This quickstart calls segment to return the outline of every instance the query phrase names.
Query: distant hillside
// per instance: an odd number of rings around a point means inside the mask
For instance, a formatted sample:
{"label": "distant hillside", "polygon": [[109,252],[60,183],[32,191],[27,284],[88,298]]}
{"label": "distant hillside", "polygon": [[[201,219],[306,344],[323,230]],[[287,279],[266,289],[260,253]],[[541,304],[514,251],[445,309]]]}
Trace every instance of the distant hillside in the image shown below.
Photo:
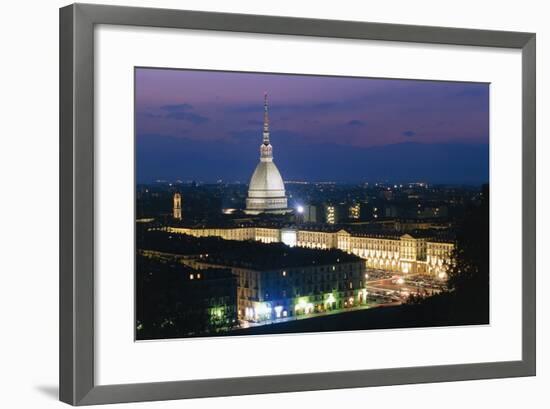
{"label": "distant hillside", "polygon": [[[410,142],[377,147],[363,148],[333,144],[304,145],[289,137],[280,137],[273,142],[275,161],[285,179],[297,180],[350,182],[387,180],[393,182],[420,180],[432,183],[481,184],[489,181],[489,146],[485,144],[463,144],[459,143],[429,144]],[[220,179],[230,182],[237,180],[248,182],[259,157],[259,138],[246,137],[239,143],[204,141],[158,135],[145,135],[137,137],[137,181],[148,182],[157,179],[176,179],[214,181]],[[225,145],[220,149],[219,144]]]}

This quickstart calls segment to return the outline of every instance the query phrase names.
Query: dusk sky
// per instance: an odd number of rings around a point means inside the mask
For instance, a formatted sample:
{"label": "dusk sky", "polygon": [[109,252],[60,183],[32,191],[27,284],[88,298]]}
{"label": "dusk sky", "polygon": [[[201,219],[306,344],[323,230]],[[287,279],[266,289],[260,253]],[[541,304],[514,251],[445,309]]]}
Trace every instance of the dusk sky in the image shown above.
{"label": "dusk sky", "polygon": [[137,182],[149,182],[157,179],[211,181],[221,179],[228,182],[239,181],[247,183],[258,160],[262,133],[263,94],[269,94],[270,129],[275,161],[285,180],[354,182],[371,181],[403,182],[419,180],[435,183],[483,183],[489,180],[489,84],[315,76],[156,69],[136,68],[136,128]]}

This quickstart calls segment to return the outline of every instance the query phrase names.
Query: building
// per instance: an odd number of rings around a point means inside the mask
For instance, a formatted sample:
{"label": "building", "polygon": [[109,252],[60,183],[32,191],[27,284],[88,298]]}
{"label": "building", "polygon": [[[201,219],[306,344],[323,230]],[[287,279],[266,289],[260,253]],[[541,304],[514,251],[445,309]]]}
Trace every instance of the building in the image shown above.
{"label": "building", "polygon": [[[262,257],[252,255],[245,260],[231,259],[231,270],[237,278],[238,310],[238,319],[249,321],[266,321],[333,310],[351,308],[367,304],[367,294],[365,276],[365,263],[357,257],[339,252],[323,253],[323,257],[319,264],[312,264],[319,259],[317,252],[297,249],[292,249],[293,259],[290,263],[283,261],[284,257],[274,257],[272,262],[265,263]],[[227,257],[210,254],[207,261],[194,259],[181,260],[195,270],[225,267]]]}
{"label": "building", "polygon": [[173,218],[177,220],[181,220],[182,218],[182,201],[180,193],[176,192],[173,197]]}
{"label": "building", "polygon": [[418,230],[442,230],[447,229],[451,226],[451,222],[447,221],[443,221],[439,219],[426,219],[397,219],[393,224],[395,230],[403,232],[408,232]]}
{"label": "building", "polygon": [[360,219],[361,213],[361,204],[359,203],[353,203],[348,209],[348,218],[353,220],[357,220]]}
{"label": "building", "polygon": [[299,267],[266,271],[259,271],[247,269],[241,269],[238,282],[239,302],[238,314],[240,319],[259,321],[288,317],[364,305],[367,301],[367,292],[365,288],[364,278],[365,270],[364,263],[357,261],[331,265]]}
{"label": "building", "polygon": [[297,223],[316,223],[320,222],[319,217],[318,205],[305,204],[304,205],[300,205],[296,206],[295,219]]}
{"label": "building", "polygon": [[324,206],[324,210],[325,222],[328,224],[336,224],[340,222],[342,217],[341,218],[342,214],[340,206],[335,205],[331,204],[327,204]]}
{"label": "building", "polygon": [[228,240],[249,241],[258,241],[264,243],[283,243],[289,246],[323,250],[338,249],[357,256],[365,260],[365,267],[403,274],[428,274],[444,280],[453,261],[454,243],[451,239],[441,240],[431,231],[422,231],[403,233],[395,231],[391,232],[379,233],[356,231],[348,231],[344,229],[321,227],[313,225],[309,227],[304,225],[297,228],[255,227],[211,228],[168,227],[166,231],[178,234],[185,234],[195,237],[205,237],[214,236]]}
{"label": "building", "polygon": [[237,319],[237,279],[229,268],[208,268],[197,270],[183,264],[174,256],[152,251],[140,251],[136,258],[136,294],[148,293],[147,297],[139,296],[136,313],[138,339],[148,339],[208,334],[226,330],[235,326]]}
{"label": "building", "polygon": [[214,269],[210,268],[203,271],[190,271],[186,273],[187,284],[184,289],[181,295],[187,305],[189,313],[207,318],[205,328],[207,332],[216,332],[220,330],[225,330],[234,326],[237,318],[237,279],[229,269]]}
{"label": "building", "polygon": [[447,277],[448,268],[452,262],[452,255],[454,250],[454,246],[452,243],[441,241],[442,242],[435,241],[427,242],[426,253],[426,269],[428,274],[436,276],[441,279],[446,279]]}
{"label": "building", "polygon": [[267,98],[267,92],[264,97],[264,111],[263,140],[260,149],[260,161],[256,167],[250,181],[246,206],[245,213],[255,215],[264,213],[279,214],[289,213],[292,211],[288,206],[284,183],[280,173],[277,167],[273,161],[273,148],[270,142],[269,124]]}

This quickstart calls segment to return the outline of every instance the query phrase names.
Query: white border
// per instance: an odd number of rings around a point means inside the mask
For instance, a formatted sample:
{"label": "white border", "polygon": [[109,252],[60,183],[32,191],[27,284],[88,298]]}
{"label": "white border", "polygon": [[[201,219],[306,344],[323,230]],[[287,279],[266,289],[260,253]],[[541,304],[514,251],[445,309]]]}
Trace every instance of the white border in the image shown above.
{"label": "white border", "polygon": [[[96,30],[95,125],[95,189],[96,257],[95,263],[96,299],[96,384],[109,384],[364,369],[514,360],[521,360],[521,137],[521,57],[517,50],[298,37],[130,27],[98,26]],[[491,82],[491,326],[379,331],[358,331],[342,333],[238,337],[133,343],[133,259],[133,198],[134,188],[133,137],[133,66],[142,66],[340,75]]]}

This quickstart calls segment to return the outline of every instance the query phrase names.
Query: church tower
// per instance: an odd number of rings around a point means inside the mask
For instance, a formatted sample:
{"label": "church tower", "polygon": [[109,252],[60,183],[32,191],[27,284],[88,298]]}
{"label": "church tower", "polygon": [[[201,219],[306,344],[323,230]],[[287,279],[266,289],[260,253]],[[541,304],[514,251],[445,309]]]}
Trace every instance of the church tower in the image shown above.
{"label": "church tower", "polygon": [[292,211],[287,206],[287,199],[283,180],[278,169],[273,161],[273,148],[270,142],[269,121],[268,110],[267,93],[264,94],[264,115],[262,143],[260,147],[260,160],[251,178],[249,187],[245,213],[255,215],[263,213],[285,214]]}
{"label": "church tower", "polygon": [[182,218],[181,197],[180,193],[176,192],[173,197],[173,218],[177,220],[181,220]]}

